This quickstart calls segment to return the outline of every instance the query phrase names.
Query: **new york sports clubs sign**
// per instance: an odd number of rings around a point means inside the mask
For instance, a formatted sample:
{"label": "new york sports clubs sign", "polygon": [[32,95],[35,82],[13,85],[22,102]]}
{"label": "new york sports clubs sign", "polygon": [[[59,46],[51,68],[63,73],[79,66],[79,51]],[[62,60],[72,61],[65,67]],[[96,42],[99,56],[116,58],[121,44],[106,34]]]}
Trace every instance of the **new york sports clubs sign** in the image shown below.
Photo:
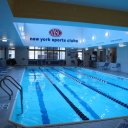
{"label": "new york sports clubs sign", "polygon": [[[60,38],[62,36],[62,31],[60,29],[54,28],[49,31],[49,35],[53,37],[54,38],[46,37],[30,37],[30,41],[32,41],[39,42],[37,41],[44,42],[65,42],[78,43],[78,39],[70,39]],[[56,37],[60,37],[58,38]]]}

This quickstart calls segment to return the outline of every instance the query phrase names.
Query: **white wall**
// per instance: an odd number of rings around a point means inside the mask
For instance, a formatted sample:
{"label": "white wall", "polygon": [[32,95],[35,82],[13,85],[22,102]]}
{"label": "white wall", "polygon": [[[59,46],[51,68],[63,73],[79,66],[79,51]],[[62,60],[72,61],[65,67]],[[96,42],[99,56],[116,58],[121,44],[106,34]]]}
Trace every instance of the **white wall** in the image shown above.
{"label": "white wall", "polygon": [[117,63],[118,61],[121,65],[121,71],[127,73],[128,73],[128,46],[120,48],[118,46],[117,51]]}
{"label": "white wall", "polygon": [[28,65],[28,49],[25,47],[18,47],[17,49],[16,47],[15,56],[17,64],[18,65]]}

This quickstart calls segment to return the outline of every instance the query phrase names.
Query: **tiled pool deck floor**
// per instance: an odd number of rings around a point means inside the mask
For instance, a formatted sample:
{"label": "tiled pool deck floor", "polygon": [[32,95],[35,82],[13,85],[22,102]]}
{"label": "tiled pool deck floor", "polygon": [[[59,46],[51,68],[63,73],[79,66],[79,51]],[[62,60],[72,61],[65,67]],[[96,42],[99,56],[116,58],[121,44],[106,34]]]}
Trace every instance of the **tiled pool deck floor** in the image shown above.
{"label": "tiled pool deck floor", "polygon": [[[3,89],[2,91],[0,87],[0,128],[12,128],[14,127],[10,124],[8,122],[12,107],[15,100],[16,95],[17,91],[17,89],[15,87],[11,86],[12,89],[14,94],[13,95],[12,99],[10,100],[9,101],[9,96],[3,92]],[[13,68],[9,69],[6,75],[9,75],[13,77],[16,81],[20,83],[21,78],[24,70],[24,68],[20,68],[16,67],[18,68]]]}
{"label": "tiled pool deck floor", "polygon": [[[43,127],[46,128],[128,128],[128,117],[124,118],[126,119],[120,119],[116,118],[118,119],[109,120],[105,121],[107,120],[102,120],[101,122],[97,121],[91,122],[93,121],[89,121],[89,123],[85,122],[83,122],[72,124],[73,123],[65,125],[49,126]],[[0,88],[0,128],[16,128],[16,127],[8,122],[10,114],[12,109],[13,103],[14,103],[17,91],[17,89],[15,87],[11,86],[13,88],[13,92],[14,92],[13,96],[11,100],[9,100],[9,98]],[[12,76],[17,81],[20,83],[22,76],[22,75],[24,71],[24,67],[14,67],[16,68],[9,69],[7,74]],[[114,70],[114,72],[106,70],[100,70],[100,71],[113,74],[123,76],[128,78],[128,74],[119,72],[115,72]],[[95,68],[94,70],[96,70]]]}

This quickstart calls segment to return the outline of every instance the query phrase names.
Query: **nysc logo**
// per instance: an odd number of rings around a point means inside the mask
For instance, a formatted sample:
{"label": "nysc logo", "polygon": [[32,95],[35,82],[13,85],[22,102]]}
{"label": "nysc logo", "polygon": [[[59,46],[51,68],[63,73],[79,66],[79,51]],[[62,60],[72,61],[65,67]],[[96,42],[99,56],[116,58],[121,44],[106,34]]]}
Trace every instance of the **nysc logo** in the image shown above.
{"label": "nysc logo", "polygon": [[54,37],[60,37],[62,35],[62,31],[58,29],[54,28],[55,29],[51,29],[49,32],[50,35]]}

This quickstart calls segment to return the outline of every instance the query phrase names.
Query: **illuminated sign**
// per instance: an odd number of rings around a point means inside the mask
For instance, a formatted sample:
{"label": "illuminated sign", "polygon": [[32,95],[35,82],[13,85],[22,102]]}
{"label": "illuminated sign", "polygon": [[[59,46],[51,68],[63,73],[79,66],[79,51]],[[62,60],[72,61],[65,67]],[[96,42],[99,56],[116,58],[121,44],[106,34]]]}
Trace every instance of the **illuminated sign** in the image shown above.
{"label": "illuminated sign", "polygon": [[54,37],[60,37],[62,35],[62,31],[58,29],[54,28],[55,29],[51,29],[49,32],[50,35]]}

